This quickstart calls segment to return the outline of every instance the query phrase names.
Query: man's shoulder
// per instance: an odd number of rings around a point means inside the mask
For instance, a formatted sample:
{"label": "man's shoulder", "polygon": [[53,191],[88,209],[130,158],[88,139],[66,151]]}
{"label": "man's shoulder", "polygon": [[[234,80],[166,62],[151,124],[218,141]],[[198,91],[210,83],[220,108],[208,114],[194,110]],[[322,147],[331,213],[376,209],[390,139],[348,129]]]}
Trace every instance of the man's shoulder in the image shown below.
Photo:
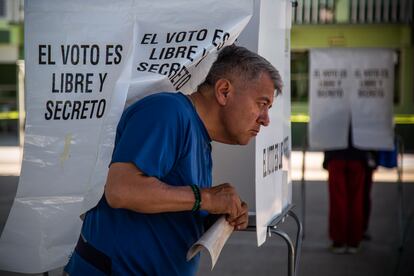
{"label": "man's shoulder", "polygon": [[155,93],[147,96],[143,98],[131,105],[128,109],[144,108],[144,107],[148,106],[157,108],[157,111],[162,111],[161,108],[165,109],[169,109],[180,107],[179,109],[184,105],[186,100],[184,95],[179,92],[158,92],[160,93]]}
{"label": "man's shoulder", "polygon": [[128,120],[132,117],[138,116],[139,117],[143,117],[151,118],[159,120],[168,121],[174,120],[178,117],[182,119],[191,117],[190,106],[187,99],[185,95],[179,92],[160,92],[158,93],[152,94],[141,99],[130,106],[125,110],[123,116],[123,120]]}

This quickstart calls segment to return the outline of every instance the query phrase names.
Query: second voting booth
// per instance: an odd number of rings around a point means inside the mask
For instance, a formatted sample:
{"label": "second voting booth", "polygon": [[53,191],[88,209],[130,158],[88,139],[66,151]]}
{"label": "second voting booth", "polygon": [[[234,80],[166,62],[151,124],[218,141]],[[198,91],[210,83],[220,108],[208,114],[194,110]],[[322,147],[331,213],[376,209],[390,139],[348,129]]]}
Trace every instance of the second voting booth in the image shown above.
{"label": "second voting booth", "polygon": [[356,148],[371,150],[392,150],[394,146],[393,115],[394,69],[395,54],[392,50],[386,49],[313,49],[310,54],[310,106],[309,143],[311,148],[324,150],[337,149],[345,149],[348,145],[348,129],[352,126],[352,139]]}
{"label": "second voting booth", "polygon": [[[310,51],[309,86],[309,112],[310,120],[308,126],[308,143],[309,147],[304,145],[303,152],[303,165],[305,161],[306,149],[323,151],[347,149],[351,139],[354,147],[362,150],[377,151],[390,151],[395,150],[396,154],[402,154],[398,150],[399,145],[402,141],[397,142],[394,136],[393,105],[394,83],[394,71],[396,60],[396,54],[392,49],[373,48],[315,48]],[[404,232],[403,203],[403,193],[401,177],[401,168],[398,168],[398,200],[400,228],[400,247],[401,249]],[[304,227],[306,210],[305,203],[306,192],[305,183],[305,166],[302,165],[302,216]],[[353,137],[348,137],[350,132]]]}
{"label": "second voting booth", "polygon": [[26,130],[22,168],[17,193],[4,229],[0,237],[0,269],[26,273],[44,272],[65,265],[78,238],[82,222],[79,216],[94,206],[102,195],[113,146],[117,123],[124,109],[132,103],[147,95],[162,91],[180,91],[190,94],[204,78],[218,51],[223,47],[233,43],[244,46],[268,59],[279,71],[284,84],[282,94],[276,97],[270,113],[271,125],[263,129],[255,140],[246,147],[213,144],[213,183],[231,182],[256,215],[257,243],[263,245],[272,220],[285,214],[291,205],[292,191],[290,168],[291,137],[290,130],[290,46],[291,0],[240,0],[223,1],[211,0],[199,2],[180,0],[172,2],[164,0],[150,1],[129,0],[116,3],[108,0],[68,1],[39,0],[25,2]]}

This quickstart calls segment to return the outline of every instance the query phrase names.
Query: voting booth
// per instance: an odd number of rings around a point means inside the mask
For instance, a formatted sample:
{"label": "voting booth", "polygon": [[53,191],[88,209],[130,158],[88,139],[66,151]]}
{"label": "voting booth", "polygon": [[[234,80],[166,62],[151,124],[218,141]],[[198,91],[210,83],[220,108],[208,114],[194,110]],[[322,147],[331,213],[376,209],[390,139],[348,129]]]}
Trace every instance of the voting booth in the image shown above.
{"label": "voting booth", "polygon": [[267,226],[276,215],[280,214],[285,207],[292,202],[292,186],[290,172],[291,133],[290,118],[290,45],[291,11],[292,7],[290,1],[255,1],[255,5],[253,17],[238,39],[237,44],[244,46],[253,51],[257,52],[268,60],[278,69],[283,81],[282,94],[274,99],[273,107],[269,110],[270,122],[269,127],[262,127],[259,135],[246,146],[231,146],[217,143],[213,143],[213,183],[221,183],[228,182],[234,184],[241,197],[249,205],[249,211],[256,212],[256,222],[258,241],[259,246],[266,240]]}
{"label": "voting booth", "polygon": [[309,144],[312,149],[327,150],[348,148],[348,134],[350,126],[352,127],[352,139],[356,148],[370,150],[392,150],[394,146],[393,115],[394,73],[395,53],[391,49],[312,49],[310,53],[310,101]]}
{"label": "voting booth", "polygon": [[[303,149],[301,189],[301,210],[304,229],[306,224],[305,216],[306,212],[305,163],[305,157],[307,149],[324,151],[346,149],[349,145],[349,136],[351,131],[353,147],[363,150],[394,150],[393,98],[394,88],[394,69],[396,61],[396,54],[392,49],[370,48],[330,48],[318,49],[310,49],[309,88],[309,105],[308,144],[305,143]],[[399,198],[402,198],[402,182],[399,181]]]}
{"label": "voting booth", "polygon": [[276,97],[270,113],[271,126],[262,129],[258,137],[245,148],[217,144],[213,144],[214,184],[229,182],[235,185],[242,197],[257,214],[257,237],[259,246],[265,241],[267,225],[291,203],[290,153],[291,149],[290,128],[290,48],[291,0],[208,0],[204,1],[168,0],[145,1],[139,0],[118,1],[104,0],[31,0],[25,2],[26,129],[22,168],[16,196],[0,239],[0,269],[26,273],[38,273],[65,266],[79,236],[82,221],[79,216],[97,204],[102,195],[113,147],[117,124],[124,109],[141,98],[160,91],[180,91],[191,94],[205,77],[219,50],[233,43],[245,46],[268,59],[280,72],[284,85],[282,94]]}

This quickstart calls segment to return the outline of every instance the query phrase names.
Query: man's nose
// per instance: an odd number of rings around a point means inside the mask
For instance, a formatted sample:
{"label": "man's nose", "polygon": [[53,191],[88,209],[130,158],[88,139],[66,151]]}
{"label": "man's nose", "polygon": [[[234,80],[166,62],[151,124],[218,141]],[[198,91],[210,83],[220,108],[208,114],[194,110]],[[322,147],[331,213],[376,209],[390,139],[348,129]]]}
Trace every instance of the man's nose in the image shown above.
{"label": "man's nose", "polygon": [[260,115],[258,119],[258,123],[264,126],[268,126],[270,124],[270,120],[269,116],[268,109],[265,109]]}

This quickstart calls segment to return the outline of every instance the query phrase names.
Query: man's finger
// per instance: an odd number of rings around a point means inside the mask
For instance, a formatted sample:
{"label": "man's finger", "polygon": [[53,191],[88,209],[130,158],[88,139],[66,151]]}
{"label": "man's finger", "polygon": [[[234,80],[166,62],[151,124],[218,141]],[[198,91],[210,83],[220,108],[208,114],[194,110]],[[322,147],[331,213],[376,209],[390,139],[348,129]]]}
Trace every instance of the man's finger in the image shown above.
{"label": "man's finger", "polygon": [[230,225],[235,226],[242,224],[244,224],[248,222],[248,214],[246,211],[238,216],[233,218],[232,217],[228,217],[227,220],[228,221]]}

